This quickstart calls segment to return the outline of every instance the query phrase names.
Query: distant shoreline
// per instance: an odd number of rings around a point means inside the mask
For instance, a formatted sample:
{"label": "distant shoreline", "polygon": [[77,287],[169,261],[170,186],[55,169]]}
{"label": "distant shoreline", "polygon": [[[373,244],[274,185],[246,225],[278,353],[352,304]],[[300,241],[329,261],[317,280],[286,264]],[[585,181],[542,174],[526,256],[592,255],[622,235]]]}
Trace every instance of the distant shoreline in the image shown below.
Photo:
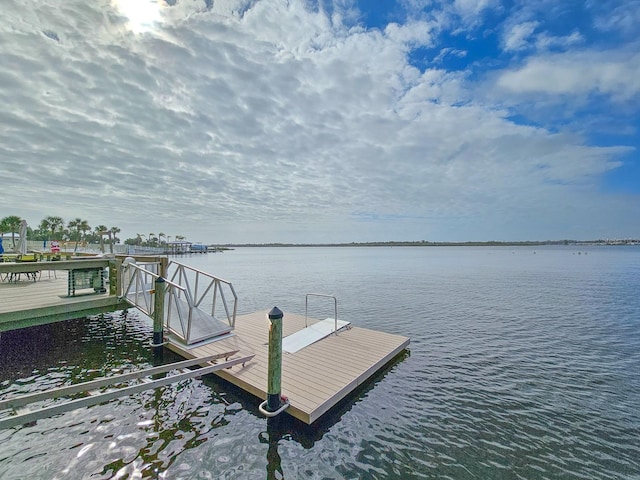
{"label": "distant shoreline", "polygon": [[426,247],[436,247],[467,246],[480,247],[484,246],[491,247],[499,246],[512,247],[547,246],[559,245],[560,246],[568,246],[572,245],[581,246],[609,246],[632,245],[640,245],[640,239],[631,239],[627,240],[591,240],[587,241],[571,240],[549,241],[532,241],[510,242],[491,241],[485,242],[439,242],[417,241],[362,242],[317,244],[313,243],[264,243],[260,244],[256,243],[235,244],[211,244],[210,247],[215,247],[220,249],[244,247],[382,247],[386,246],[391,247],[413,247],[417,246]]}

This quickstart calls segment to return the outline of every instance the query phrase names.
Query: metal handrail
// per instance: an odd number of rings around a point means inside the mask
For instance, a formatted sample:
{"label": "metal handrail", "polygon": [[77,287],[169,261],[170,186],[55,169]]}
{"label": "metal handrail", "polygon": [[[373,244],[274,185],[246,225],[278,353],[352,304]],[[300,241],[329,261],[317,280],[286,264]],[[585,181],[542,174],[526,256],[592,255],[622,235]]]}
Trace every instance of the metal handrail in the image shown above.
{"label": "metal handrail", "polygon": [[[170,271],[174,266],[175,270],[170,277],[172,281],[186,286],[187,292],[191,295],[193,308],[200,308],[205,300],[210,299],[211,303],[210,315],[215,318],[216,309],[218,304],[218,297],[222,303],[227,322],[231,328],[235,328],[235,324],[238,304],[238,297],[231,282],[198,269],[173,260],[167,266],[167,271]],[[233,297],[233,308],[231,312],[225,293],[224,286],[227,287]],[[191,336],[191,315],[192,311],[190,309],[187,333],[187,343],[189,343]]]}
{"label": "metal handrail", "polygon": [[[161,275],[144,268],[150,265],[158,265],[158,263],[144,264],[129,263],[122,266],[123,275],[127,268],[133,268],[132,272],[129,276],[128,282],[123,280],[122,285],[123,288],[121,298],[123,298],[147,315],[152,317],[155,304],[153,295],[155,295],[155,282]],[[184,294],[191,309],[193,303],[189,294],[186,288],[165,278],[164,284],[166,289],[165,294],[173,298],[177,295]],[[182,326],[183,335],[186,335],[182,313],[178,311],[179,320]],[[165,325],[169,328],[171,323],[170,312],[165,319]],[[132,293],[133,298],[129,298]]]}
{"label": "metal handrail", "polygon": [[307,293],[305,297],[305,327],[309,326],[308,325],[307,320],[308,314],[307,316],[308,308],[308,297],[311,296],[321,297],[328,298],[333,298],[334,302],[334,319],[335,323],[334,332],[337,336],[338,326],[338,320],[337,299],[335,296],[331,295],[315,293]]}
{"label": "metal handrail", "polygon": [[[178,330],[172,330],[173,312],[177,315],[183,340],[189,345],[192,341],[192,326],[195,310],[203,306],[206,300],[211,300],[211,309],[210,314],[214,319],[219,296],[225,313],[228,325],[234,329],[237,312],[238,298],[232,283],[208,273],[172,260],[167,267],[167,272],[174,270],[169,279],[165,279],[166,293],[168,301],[165,305],[165,328],[178,334]],[[121,296],[148,316],[152,316],[154,307],[155,281],[161,276],[150,269],[158,270],[159,262],[140,264],[133,262],[122,264],[123,288]],[[232,312],[225,296],[225,284],[233,295],[233,307]],[[128,270],[129,278],[124,277]]]}
{"label": "metal handrail", "polygon": [[[140,265],[135,263],[123,264],[123,272],[129,267],[134,267],[128,283],[124,289],[122,297],[135,306],[148,316],[152,316],[155,303],[153,295],[155,295],[155,282],[161,275],[146,269],[150,266],[157,266],[160,262],[152,262]],[[176,332],[172,327],[173,319],[173,309],[169,308],[172,301],[176,306],[175,310],[178,317],[183,340],[188,341],[190,333],[190,325],[192,317],[192,312],[195,307],[192,296],[187,288],[169,280],[164,279],[165,293],[169,298],[164,317],[164,325],[168,330]],[[189,311],[186,314],[180,307],[178,300],[184,296]],[[130,296],[133,284],[133,299]]]}

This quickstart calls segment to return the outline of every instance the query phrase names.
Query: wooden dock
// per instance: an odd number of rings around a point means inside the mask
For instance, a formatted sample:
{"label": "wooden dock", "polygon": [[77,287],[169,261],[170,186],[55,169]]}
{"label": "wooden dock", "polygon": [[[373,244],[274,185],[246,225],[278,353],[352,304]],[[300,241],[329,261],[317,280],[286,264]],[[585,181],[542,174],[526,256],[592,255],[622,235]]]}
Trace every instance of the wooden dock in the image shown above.
{"label": "wooden dock", "polygon": [[[129,308],[132,306],[118,297],[120,277],[118,273],[121,259],[97,259],[50,262],[36,262],[28,264],[6,263],[0,264],[0,274],[5,278],[0,283],[0,332]],[[288,397],[290,405],[285,412],[308,424],[314,422],[406,349],[411,340],[402,336],[356,327],[351,327],[330,335],[295,352],[282,354],[282,367],[281,394]],[[214,372],[219,376],[262,400],[267,398],[269,322],[266,311],[236,316],[234,332],[188,347],[172,333],[166,332],[167,347],[187,359],[204,358],[232,351],[238,351],[230,360],[254,356],[251,361]],[[68,296],[68,272],[75,269],[108,268],[110,273],[107,292],[78,292],[76,296]],[[283,338],[305,328],[305,315],[285,312],[283,322]],[[16,282],[7,282],[7,275],[18,272],[37,272],[35,282],[32,275],[22,277]],[[309,319],[309,325],[318,320]]]}
{"label": "wooden dock", "polygon": [[[51,262],[39,262],[19,264],[13,263],[0,263],[0,273],[3,279],[0,283],[0,332],[61,321],[96,314],[109,312],[130,307],[116,296],[114,290],[103,293],[96,293],[92,290],[80,292],[75,296],[68,296],[68,271],[64,268],[100,268],[109,265],[109,260],[91,260]],[[7,276],[18,271],[23,272],[36,272],[36,282],[22,274],[16,282],[8,282]]]}
{"label": "wooden dock", "polygon": [[[315,421],[402,352],[409,344],[409,338],[358,327],[353,327],[329,336],[295,353],[282,353],[282,394],[288,397],[291,406],[285,411],[309,425]],[[172,342],[167,347],[185,358],[203,357],[231,350],[239,350],[238,355],[255,354],[255,358],[243,367],[239,365],[215,374],[263,400],[267,398],[268,330],[267,311],[237,316],[234,336],[192,348]],[[283,323],[283,336],[291,335],[305,327],[305,316],[285,312]]]}

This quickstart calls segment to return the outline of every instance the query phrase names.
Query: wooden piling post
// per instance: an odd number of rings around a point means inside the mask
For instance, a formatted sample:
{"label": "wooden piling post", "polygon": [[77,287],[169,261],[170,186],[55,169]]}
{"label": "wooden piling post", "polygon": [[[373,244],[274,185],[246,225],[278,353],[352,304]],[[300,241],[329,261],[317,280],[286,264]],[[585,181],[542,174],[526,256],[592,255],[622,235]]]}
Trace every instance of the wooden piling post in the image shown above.
{"label": "wooden piling post", "polygon": [[153,314],[153,342],[152,347],[157,348],[162,347],[164,340],[163,336],[164,326],[164,301],[166,284],[164,277],[158,277],[155,281],[154,309]]}
{"label": "wooden piling post", "polygon": [[120,284],[120,266],[122,262],[112,258],[109,262],[108,273],[109,271],[109,295],[117,295],[121,291]]}
{"label": "wooden piling post", "polygon": [[268,371],[267,400],[266,411],[273,412],[279,409],[281,405],[281,379],[282,357],[282,337],[283,325],[282,327],[283,312],[275,306],[268,314],[270,324],[269,331]]}
{"label": "wooden piling post", "polygon": [[168,274],[168,257],[166,256],[161,256],[163,257],[159,257],[159,268],[158,275],[159,275],[164,278],[167,278]]}

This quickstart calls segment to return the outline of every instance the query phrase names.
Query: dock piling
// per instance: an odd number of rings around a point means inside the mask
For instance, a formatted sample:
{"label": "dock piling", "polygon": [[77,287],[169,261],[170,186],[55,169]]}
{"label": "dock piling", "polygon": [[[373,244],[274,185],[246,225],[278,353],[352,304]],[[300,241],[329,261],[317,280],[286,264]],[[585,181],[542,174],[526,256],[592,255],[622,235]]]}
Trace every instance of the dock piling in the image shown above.
{"label": "dock piling", "polygon": [[282,311],[274,306],[268,315],[270,324],[269,329],[269,345],[268,362],[267,401],[266,410],[270,412],[275,412],[281,408],[281,377],[282,355],[282,320],[284,315]]}
{"label": "dock piling", "polygon": [[161,348],[164,343],[163,333],[164,325],[164,313],[165,281],[164,277],[158,277],[155,281],[154,309],[153,314],[153,342],[152,347],[157,348]]}

